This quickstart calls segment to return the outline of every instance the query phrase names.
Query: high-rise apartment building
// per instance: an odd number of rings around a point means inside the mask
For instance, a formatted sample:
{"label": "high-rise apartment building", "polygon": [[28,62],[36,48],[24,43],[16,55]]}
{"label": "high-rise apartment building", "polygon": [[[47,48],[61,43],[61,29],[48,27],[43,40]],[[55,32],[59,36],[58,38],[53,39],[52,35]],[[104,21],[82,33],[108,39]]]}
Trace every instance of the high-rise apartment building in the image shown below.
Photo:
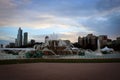
{"label": "high-rise apartment building", "polygon": [[22,30],[23,29],[19,28],[17,36],[17,45],[18,47],[22,46]]}
{"label": "high-rise apartment building", "polygon": [[24,45],[27,45],[28,43],[28,33],[26,31],[24,34]]}
{"label": "high-rise apartment building", "polygon": [[107,39],[108,41],[107,35],[100,35],[99,38],[101,47],[105,47],[103,46],[107,45]]}
{"label": "high-rise apartment building", "polygon": [[79,44],[81,48],[94,49],[98,48],[97,47],[97,37],[96,36],[92,34],[89,34],[85,37],[78,37],[78,44]]}
{"label": "high-rise apartment building", "polygon": [[16,37],[15,42],[15,47],[17,47],[18,46],[18,42]]}

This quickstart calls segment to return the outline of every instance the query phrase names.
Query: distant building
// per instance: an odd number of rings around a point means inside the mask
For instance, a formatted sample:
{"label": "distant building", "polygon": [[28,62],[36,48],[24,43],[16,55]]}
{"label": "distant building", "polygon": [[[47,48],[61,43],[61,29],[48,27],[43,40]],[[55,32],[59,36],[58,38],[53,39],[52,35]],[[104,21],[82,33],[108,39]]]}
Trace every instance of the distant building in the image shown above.
{"label": "distant building", "polygon": [[96,36],[92,34],[89,34],[85,37],[78,37],[78,44],[79,44],[81,48],[94,49],[98,48],[97,47],[97,37]]}
{"label": "distant building", "polygon": [[24,34],[24,45],[27,45],[28,43],[28,33],[26,31]]}
{"label": "distant building", "polygon": [[15,46],[15,43],[9,43],[9,47],[12,48],[16,47]]}
{"label": "distant building", "polygon": [[18,47],[22,46],[22,30],[23,29],[19,28],[17,36],[17,45]]}
{"label": "distant building", "polygon": [[78,44],[81,46],[83,46],[83,38],[79,36],[78,39]]}
{"label": "distant building", "polygon": [[100,35],[99,38],[101,47],[103,47],[107,45],[108,40],[107,35]]}
{"label": "distant building", "polygon": [[120,44],[120,37],[117,37],[116,39],[116,43],[119,44]]}
{"label": "distant building", "polygon": [[45,38],[45,42],[46,44],[49,40],[49,37],[47,35]]}
{"label": "distant building", "polygon": [[85,37],[83,37],[83,48],[86,48],[87,46],[87,38]]}
{"label": "distant building", "polygon": [[112,40],[110,39],[107,40],[107,45],[110,46],[108,45],[112,45]]}
{"label": "distant building", "polygon": [[19,46],[18,45],[18,42],[16,38],[15,40],[15,47]]}
{"label": "distant building", "polygon": [[23,34],[22,35],[23,31],[20,27],[18,30],[17,38],[15,40],[15,47],[22,47],[23,45],[27,45],[28,43],[28,33],[26,32]]}
{"label": "distant building", "polygon": [[96,46],[97,46],[97,37],[96,36],[92,36],[91,39],[91,45]]}
{"label": "distant building", "polygon": [[0,44],[0,48],[3,48],[3,44]]}
{"label": "distant building", "polygon": [[5,48],[9,48],[9,45],[6,45]]}
{"label": "distant building", "polygon": [[120,37],[117,37],[116,40],[120,41]]}
{"label": "distant building", "polygon": [[67,44],[65,45],[70,45],[71,44],[70,40],[62,40]]}
{"label": "distant building", "polygon": [[97,48],[97,37],[96,36],[92,34],[89,34],[86,36],[87,40],[87,44],[88,48],[92,48],[90,49],[94,48],[93,49]]}
{"label": "distant building", "polygon": [[35,40],[31,39],[30,43],[31,45],[35,44]]}
{"label": "distant building", "polygon": [[112,47],[114,50],[119,51],[120,51],[120,37],[117,37],[115,41],[114,39],[112,42],[112,45],[109,46]]}

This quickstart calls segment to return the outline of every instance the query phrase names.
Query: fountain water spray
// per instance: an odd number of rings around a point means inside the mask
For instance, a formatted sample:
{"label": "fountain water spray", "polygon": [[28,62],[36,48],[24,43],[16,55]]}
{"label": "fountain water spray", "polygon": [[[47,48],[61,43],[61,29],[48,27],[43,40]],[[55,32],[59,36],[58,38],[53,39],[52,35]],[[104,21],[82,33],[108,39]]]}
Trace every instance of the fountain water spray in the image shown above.
{"label": "fountain water spray", "polygon": [[100,47],[100,41],[98,37],[97,44],[97,48],[96,55],[102,56],[100,55],[102,55]]}

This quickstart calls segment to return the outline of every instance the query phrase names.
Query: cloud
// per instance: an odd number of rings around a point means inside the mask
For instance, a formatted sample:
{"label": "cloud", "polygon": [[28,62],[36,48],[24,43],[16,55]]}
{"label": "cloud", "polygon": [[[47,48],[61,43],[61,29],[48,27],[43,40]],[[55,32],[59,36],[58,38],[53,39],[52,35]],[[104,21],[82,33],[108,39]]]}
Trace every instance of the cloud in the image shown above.
{"label": "cloud", "polygon": [[[90,15],[90,13],[94,13],[94,10],[92,10],[92,7],[85,6],[84,4],[90,5],[88,3],[84,2],[84,0],[82,2],[78,0],[74,1],[75,0],[68,1],[70,0],[60,0],[62,1],[56,0],[51,0],[51,2],[48,0],[41,0],[36,2],[36,0],[35,1],[27,0],[20,0],[22,1],[14,0],[1,0],[1,4],[4,4],[0,6],[2,7],[1,10],[2,10],[0,16],[0,27],[3,26],[12,26],[16,27],[21,26],[33,28],[33,27],[37,29],[47,28],[55,26],[60,26],[65,28],[77,27],[81,28],[80,30],[84,32],[88,32],[87,28],[86,28],[81,24],[77,22],[76,18],[86,16]],[[7,9],[3,7],[7,6]],[[26,5],[29,4],[29,6]],[[32,4],[32,8],[31,6]],[[89,14],[88,12],[89,10]]]}
{"label": "cloud", "polygon": [[73,32],[62,32],[58,34],[60,35],[58,35],[60,39],[65,40],[70,40],[72,42],[77,42],[78,38],[78,36],[83,36],[87,34],[85,33],[84,33],[76,31],[71,31]]}
{"label": "cloud", "polygon": [[32,35],[31,35],[30,39],[34,39],[39,42],[44,42],[45,38],[45,36],[49,36],[50,40],[51,39],[53,38],[51,36],[55,35],[58,40],[60,39],[65,40],[70,40],[72,42],[77,42],[78,38],[78,36],[85,36],[86,34],[81,32],[73,31],[71,32],[64,32],[56,33],[46,34]]}
{"label": "cloud", "polygon": [[1,10],[6,9],[12,9],[16,6],[13,2],[12,0],[0,0],[0,9],[3,9]]}
{"label": "cloud", "polygon": [[120,28],[120,13],[118,13],[114,14],[116,13],[112,14],[108,17],[108,22],[107,20],[108,26],[108,30],[109,28],[108,33],[110,30],[110,33],[118,35],[120,35],[120,30],[119,32]]}
{"label": "cloud", "polygon": [[120,36],[120,31],[119,33],[120,27],[120,14],[119,10],[115,10],[110,12],[108,11],[109,12],[105,11],[105,13],[108,13],[106,14],[105,15],[103,11],[103,15],[102,12],[99,16],[99,14],[94,16],[92,16],[85,20],[86,21],[81,23],[85,26],[87,26],[94,31],[96,31],[97,36],[98,35],[103,34],[105,34],[109,36],[113,39],[114,39],[119,36]]}
{"label": "cloud", "polygon": [[[60,17],[58,18],[57,19],[57,20],[60,19],[64,19],[66,17],[72,18],[79,17],[84,15],[87,16],[94,13],[94,10],[92,10],[92,7],[85,6],[84,4],[90,5],[89,4],[85,2],[84,1],[82,5],[79,0],[73,1],[75,0],[68,1],[70,0],[60,0],[62,1],[56,0],[50,0],[52,1],[46,0],[35,1],[27,0],[19,0],[21,1],[15,0],[1,0],[0,5],[1,5],[0,11],[1,9],[0,16],[0,26],[30,26],[30,24],[33,28],[33,25],[38,26],[36,25],[41,26],[38,24],[42,24],[42,26],[44,26],[43,24],[45,23],[49,24],[55,22],[56,18],[53,18],[53,14],[56,17]],[[32,8],[31,6],[32,4]],[[89,10],[89,14],[88,12]]]}
{"label": "cloud", "polygon": [[[14,35],[12,35],[8,32],[3,32],[5,31],[0,30],[0,40],[5,40],[6,41],[13,42],[15,39]],[[9,34],[9,35],[8,36],[8,34]]]}
{"label": "cloud", "polygon": [[24,3],[26,3],[30,0],[19,0],[21,1],[15,0],[0,0],[0,26],[11,26],[12,24],[16,24],[17,23],[21,20],[23,19],[21,18],[16,18],[16,16],[20,16],[21,10],[22,9],[24,9],[22,7],[24,6],[25,7],[26,4]]}
{"label": "cloud", "polygon": [[15,8],[16,6],[13,2],[12,4],[12,0],[0,0],[0,22],[1,22],[0,25],[3,23],[1,21],[3,21],[3,22],[8,19],[11,18],[11,15],[12,17],[15,12]]}
{"label": "cloud", "polygon": [[[38,34],[39,35],[43,33],[50,34],[54,32],[56,33],[56,32],[60,35],[62,39],[69,39],[73,41],[74,41],[78,40],[72,35],[76,35],[76,37],[80,35],[84,35],[90,33],[97,34],[101,34],[118,35],[120,34],[118,30],[119,30],[119,26],[120,8],[119,3],[120,5],[120,0],[86,0],[88,1],[84,0],[0,0],[0,27],[7,27],[5,26],[12,27],[20,27],[32,29],[30,31],[30,33],[35,37],[30,37],[33,38],[34,38],[39,41],[41,41],[44,39],[38,37],[38,38],[34,36]],[[11,36],[8,34],[7,34],[7,35]]]}
{"label": "cloud", "polygon": [[61,1],[57,0],[50,0],[52,1],[46,0],[42,1],[40,0],[40,2],[36,3],[38,4],[33,5],[36,9],[36,10],[44,13],[45,12],[46,12],[53,15],[65,17],[76,17],[80,16],[78,17],[83,16],[93,15],[95,11],[93,8],[94,8],[94,5],[90,5],[92,4],[90,3],[95,4],[93,3],[92,2],[88,0],[89,1],[79,0],[69,0],[71,1],[67,0],[59,0]]}
{"label": "cloud", "polygon": [[[49,27],[51,28],[55,26],[58,26],[62,28],[67,28],[69,30],[70,28],[74,30],[74,29],[76,30],[78,29],[83,32],[91,32],[91,30],[89,30],[84,26],[81,24],[77,22],[76,18],[70,17],[58,16],[46,13],[43,14],[42,12],[40,15],[40,12],[34,11],[33,12],[28,10],[26,11],[23,10],[23,14],[19,15],[13,15],[15,16],[11,18],[13,19],[9,18],[5,19],[7,20],[3,20],[0,22],[1,26],[22,26],[30,28],[34,28],[33,27],[36,29],[50,28]],[[77,29],[75,28],[78,27]],[[32,14],[29,14],[30,13]]]}
{"label": "cloud", "polygon": [[120,5],[120,0],[100,0],[97,5],[97,9],[99,9],[101,11],[110,10],[120,7],[119,3]]}
{"label": "cloud", "polygon": [[9,44],[9,41],[7,40],[0,40],[0,44],[6,44],[4,45]]}

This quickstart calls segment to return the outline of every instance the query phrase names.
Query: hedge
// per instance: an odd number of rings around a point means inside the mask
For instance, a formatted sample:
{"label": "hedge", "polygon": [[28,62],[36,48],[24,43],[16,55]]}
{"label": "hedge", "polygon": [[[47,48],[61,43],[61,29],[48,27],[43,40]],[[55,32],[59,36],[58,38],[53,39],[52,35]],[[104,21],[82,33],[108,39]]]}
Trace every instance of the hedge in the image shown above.
{"label": "hedge", "polygon": [[35,59],[37,58],[33,58],[31,59],[18,59],[4,60],[0,60],[0,65],[7,64],[16,64],[29,63],[41,63],[39,62],[46,63],[119,63],[120,62],[120,58],[118,59],[45,59],[39,58]]}

